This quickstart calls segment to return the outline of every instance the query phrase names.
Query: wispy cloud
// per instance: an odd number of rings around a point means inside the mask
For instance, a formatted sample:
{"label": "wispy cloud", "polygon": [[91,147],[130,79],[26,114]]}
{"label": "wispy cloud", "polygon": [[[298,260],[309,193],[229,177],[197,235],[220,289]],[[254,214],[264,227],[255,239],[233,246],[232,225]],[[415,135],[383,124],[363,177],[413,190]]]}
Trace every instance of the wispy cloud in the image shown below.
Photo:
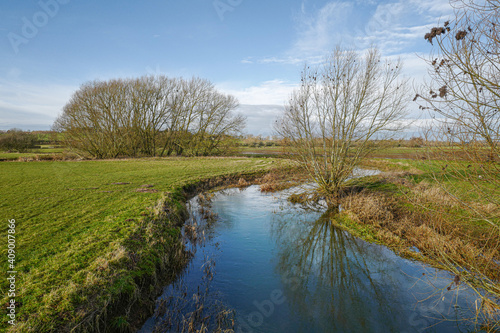
{"label": "wispy cloud", "polygon": [[48,128],[53,122],[77,87],[50,84],[46,85],[42,84],[38,85],[23,82],[16,80],[6,80],[0,80],[0,129],[7,129],[13,127],[19,127],[18,123],[25,126],[34,127],[30,129]]}
{"label": "wispy cloud", "polygon": [[256,59],[252,62],[267,64],[271,63],[290,64],[294,65],[306,62],[315,63],[321,61],[325,54],[333,49],[337,43],[342,43],[363,50],[373,44],[377,45],[385,56],[403,51],[416,45],[419,39],[423,39],[425,32],[439,21],[445,21],[453,12],[448,0],[404,0],[377,2],[370,0],[356,0],[354,1],[331,1],[319,9],[309,8],[308,2],[303,2],[300,12],[295,17],[297,29],[296,39],[289,49],[278,55]]}
{"label": "wispy cloud", "polygon": [[453,12],[448,0],[436,0],[430,1],[424,0],[412,1],[401,0],[397,1],[378,5],[372,16],[365,26],[363,32],[354,37],[359,41],[366,41],[377,44],[381,49],[384,54],[390,54],[402,52],[407,48],[416,45],[419,39],[421,40],[430,27],[436,24],[442,17],[446,18]]}
{"label": "wispy cloud", "polygon": [[450,0],[408,0],[408,2],[411,6],[417,10],[419,14],[432,19],[433,18],[437,17],[450,15],[453,11],[450,5]]}
{"label": "wispy cloud", "polygon": [[352,15],[354,7],[354,3],[350,2],[330,2],[316,12],[312,13],[308,12],[303,3],[301,14],[297,19],[298,25],[298,37],[290,52],[294,54],[299,54],[309,56],[314,56],[331,48],[332,41],[340,39],[344,31],[348,28],[349,24],[348,20]]}

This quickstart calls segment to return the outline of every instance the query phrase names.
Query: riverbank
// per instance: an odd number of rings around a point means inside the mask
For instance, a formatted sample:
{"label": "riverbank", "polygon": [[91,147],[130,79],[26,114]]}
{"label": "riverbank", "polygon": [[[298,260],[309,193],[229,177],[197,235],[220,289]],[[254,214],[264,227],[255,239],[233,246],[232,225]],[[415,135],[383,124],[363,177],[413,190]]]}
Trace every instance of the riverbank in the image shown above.
{"label": "riverbank", "polygon": [[500,308],[498,297],[500,293],[500,236],[497,227],[474,217],[472,212],[442,188],[443,182],[455,181],[454,187],[462,187],[468,207],[473,207],[475,212],[499,209],[478,197],[473,197],[466,192],[468,184],[444,177],[438,182],[441,170],[425,160],[393,160],[371,159],[363,165],[383,171],[380,175],[351,180],[341,203],[342,209],[341,216],[333,221],[352,234],[368,241],[386,245],[402,256],[419,260],[452,272],[456,278],[450,282],[448,291],[464,282],[486,297],[476,307],[478,317],[490,322],[492,327],[486,327],[488,332],[499,328]]}
{"label": "riverbank", "polygon": [[[155,298],[162,287],[170,282],[183,267],[188,258],[182,247],[180,229],[186,213],[184,204],[188,196],[211,187],[250,181],[268,171],[285,166],[281,162],[271,159],[229,158],[169,158],[105,161],[59,162],[15,162],[3,164],[1,190],[3,218],[16,221],[16,256],[14,264],[16,270],[15,327],[2,321],[0,329],[15,332],[116,331],[132,331],[153,311]],[[2,248],[2,257],[7,258],[7,243]],[[11,300],[5,293],[2,300],[5,305]],[[2,285],[2,290],[8,290],[6,280]],[[3,227],[2,231],[6,236],[8,227]],[[6,259],[3,267],[8,270]]]}

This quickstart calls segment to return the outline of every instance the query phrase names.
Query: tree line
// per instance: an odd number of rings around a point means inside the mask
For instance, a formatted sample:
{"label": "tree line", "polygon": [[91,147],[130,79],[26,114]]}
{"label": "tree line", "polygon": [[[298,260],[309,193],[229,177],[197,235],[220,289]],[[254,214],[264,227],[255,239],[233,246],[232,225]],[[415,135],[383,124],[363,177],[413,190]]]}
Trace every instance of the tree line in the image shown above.
{"label": "tree line", "polygon": [[0,151],[15,151],[23,153],[30,149],[35,148],[39,144],[39,140],[35,134],[29,132],[25,132],[20,129],[13,128],[5,132],[0,131]]}
{"label": "tree line", "polygon": [[64,133],[64,140],[66,145],[84,152],[96,158],[114,158],[120,156],[158,156],[179,155],[202,156],[225,153],[235,142],[233,136],[241,132],[245,124],[245,117],[233,113],[239,102],[232,96],[218,92],[210,81],[199,78],[186,79],[180,78],[171,78],[163,76],[145,76],[134,79],[114,79],[106,81],[94,81],[84,84],[73,95],[54,124],[54,130]]}

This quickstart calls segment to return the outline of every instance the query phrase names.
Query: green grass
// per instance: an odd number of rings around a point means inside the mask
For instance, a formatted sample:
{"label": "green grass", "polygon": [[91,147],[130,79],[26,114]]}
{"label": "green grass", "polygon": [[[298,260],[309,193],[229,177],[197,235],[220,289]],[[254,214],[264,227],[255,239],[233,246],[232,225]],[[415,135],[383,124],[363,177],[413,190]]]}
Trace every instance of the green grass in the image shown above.
{"label": "green grass", "polygon": [[51,145],[42,145],[41,148],[38,148],[30,150],[30,152],[35,153],[63,153],[65,150],[65,148],[61,147],[55,147]]}
{"label": "green grass", "polygon": [[[140,219],[162,198],[162,192],[175,192],[182,186],[212,177],[237,173],[250,173],[275,166],[277,162],[271,159],[227,158],[170,158],[166,159],[143,159],[71,162],[5,162],[0,164],[0,207],[4,221],[0,231],[4,235],[1,250],[2,266],[7,272],[7,219],[16,219],[16,268],[19,280],[17,284],[18,294],[16,301],[22,303],[17,314],[21,320],[29,315],[40,314],[36,321],[44,322],[56,319],[49,316],[74,311],[85,298],[79,299],[70,290],[88,282],[90,271],[96,267],[96,262],[119,250],[122,245],[137,230]],[[158,193],[140,193],[135,190],[146,184],[153,185]],[[5,279],[0,283],[4,305],[7,301],[6,295],[7,283]],[[58,299],[58,293],[68,294],[69,299]],[[6,326],[5,320],[1,322],[0,330],[4,330]],[[123,281],[129,279],[124,272]],[[112,183],[128,183],[119,185]]]}
{"label": "green grass", "polygon": [[38,155],[42,155],[46,154],[57,155],[62,154],[67,150],[64,148],[51,145],[41,145],[40,148],[28,149],[30,150],[24,153],[14,152],[0,152],[0,160],[5,160],[10,161],[17,160],[20,158],[34,158]]}
{"label": "green grass", "polygon": [[17,160],[21,157],[32,158],[36,156],[38,154],[32,153],[12,153],[2,152],[4,153],[0,153],[0,159],[3,160]]}
{"label": "green grass", "polygon": [[[464,175],[471,177],[477,177],[482,174],[478,163],[473,163],[465,161],[421,160],[399,159],[371,159],[363,162],[362,166],[378,169],[382,171],[401,171],[408,172],[407,178],[417,183],[424,181],[434,184],[440,184],[452,192],[461,199],[467,201],[488,202],[484,196],[474,189],[474,186]],[[481,188],[488,191],[493,194],[498,195],[498,178],[489,181],[486,178],[481,181]]]}

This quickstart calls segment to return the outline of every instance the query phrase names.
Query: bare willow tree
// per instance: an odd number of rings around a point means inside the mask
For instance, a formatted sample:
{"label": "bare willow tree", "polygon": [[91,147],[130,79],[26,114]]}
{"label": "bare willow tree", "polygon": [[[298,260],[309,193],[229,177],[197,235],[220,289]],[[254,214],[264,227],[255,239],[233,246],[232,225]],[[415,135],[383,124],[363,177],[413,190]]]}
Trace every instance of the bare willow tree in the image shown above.
{"label": "bare willow tree", "polygon": [[98,81],[86,83],[75,93],[63,109],[63,113],[55,120],[54,129],[64,133],[64,137],[68,145],[98,158],[113,158],[119,156],[152,156],[176,153],[178,155],[208,155],[221,152],[231,136],[239,134],[245,124],[245,118],[232,113],[238,104],[233,96],[223,94],[217,91],[212,83],[205,79],[195,78],[188,80],[180,78],[170,78],[163,76],[145,76],[137,79]]}
{"label": "bare willow tree", "polygon": [[407,80],[401,79],[402,64],[400,60],[393,63],[381,60],[380,52],[375,48],[370,49],[363,55],[359,55],[356,51],[338,46],[322,65],[315,68],[306,66],[302,73],[300,87],[293,92],[282,116],[278,121],[275,129],[288,145],[289,153],[297,159],[316,183],[325,197],[330,208],[337,209],[344,184],[364,157],[377,147],[370,141],[376,139],[386,139],[402,129],[407,106],[409,89]]}
{"label": "bare willow tree", "polygon": [[175,85],[173,80],[164,76],[146,76],[127,82],[130,87],[129,95],[122,102],[129,104],[130,111],[130,117],[127,121],[130,134],[134,136],[131,147],[134,156],[140,153],[149,156],[155,156],[160,142],[160,137],[162,133],[167,126],[172,116],[170,100],[175,93]]}
{"label": "bare willow tree", "polygon": [[170,154],[174,151],[178,156],[187,151],[193,155],[209,155],[215,153],[220,153],[222,148],[228,148],[222,144],[228,137],[240,134],[245,124],[245,117],[233,113],[238,106],[238,102],[235,97],[218,92],[210,81],[198,78],[188,80],[178,79],[172,84],[175,88],[176,93],[170,103],[171,109],[171,119],[169,120],[168,131],[162,153]]}
{"label": "bare willow tree", "polygon": [[[478,265],[473,262],[464,264],[458,262],[443,252],[442,257],[448,268],[462,278],[464,282],[478,291],[482,303],[475,308],[486,315],[486,319],[496,321],[493,328],[497,330],[500,326],[500,284],[487,272],[498,264],[500,244],[500,45],[499,27],[500,2],[496,0],[450,0],[455,12],[455,18],[433,29],[424,36],[434,47],[434,51],[427,60],[430,79],[415,97],[421,108],[428,110],[436,118],[432,134],[438,141],[447,142],[446,148],[433,148],[431,162],[440,165],[442,172],[436,175],[437,182],[446,192],[464,211],[461,217],[462,222],[475,226],[481,225],[490,236],[479,240],[472,238],[468,241],[483,244],[479,256],[490,259],[489,265]],[[496,304],[490,298],[496,298]]]}
{"label": "bare willow tree", "polygon": [[120,101],[124,100],[128,93],[126,85],[120,80],[113,80],[106,82],[90,82],[83,85],[72,97],[69,103],[64,107],[63,114],[57,118],[54,124],[54,130],[64,131],[64,138],[67,144],[98,158],[113,157],[123,154],[131,139],[126,122],[130,117],[126,114],[130,111]]}

